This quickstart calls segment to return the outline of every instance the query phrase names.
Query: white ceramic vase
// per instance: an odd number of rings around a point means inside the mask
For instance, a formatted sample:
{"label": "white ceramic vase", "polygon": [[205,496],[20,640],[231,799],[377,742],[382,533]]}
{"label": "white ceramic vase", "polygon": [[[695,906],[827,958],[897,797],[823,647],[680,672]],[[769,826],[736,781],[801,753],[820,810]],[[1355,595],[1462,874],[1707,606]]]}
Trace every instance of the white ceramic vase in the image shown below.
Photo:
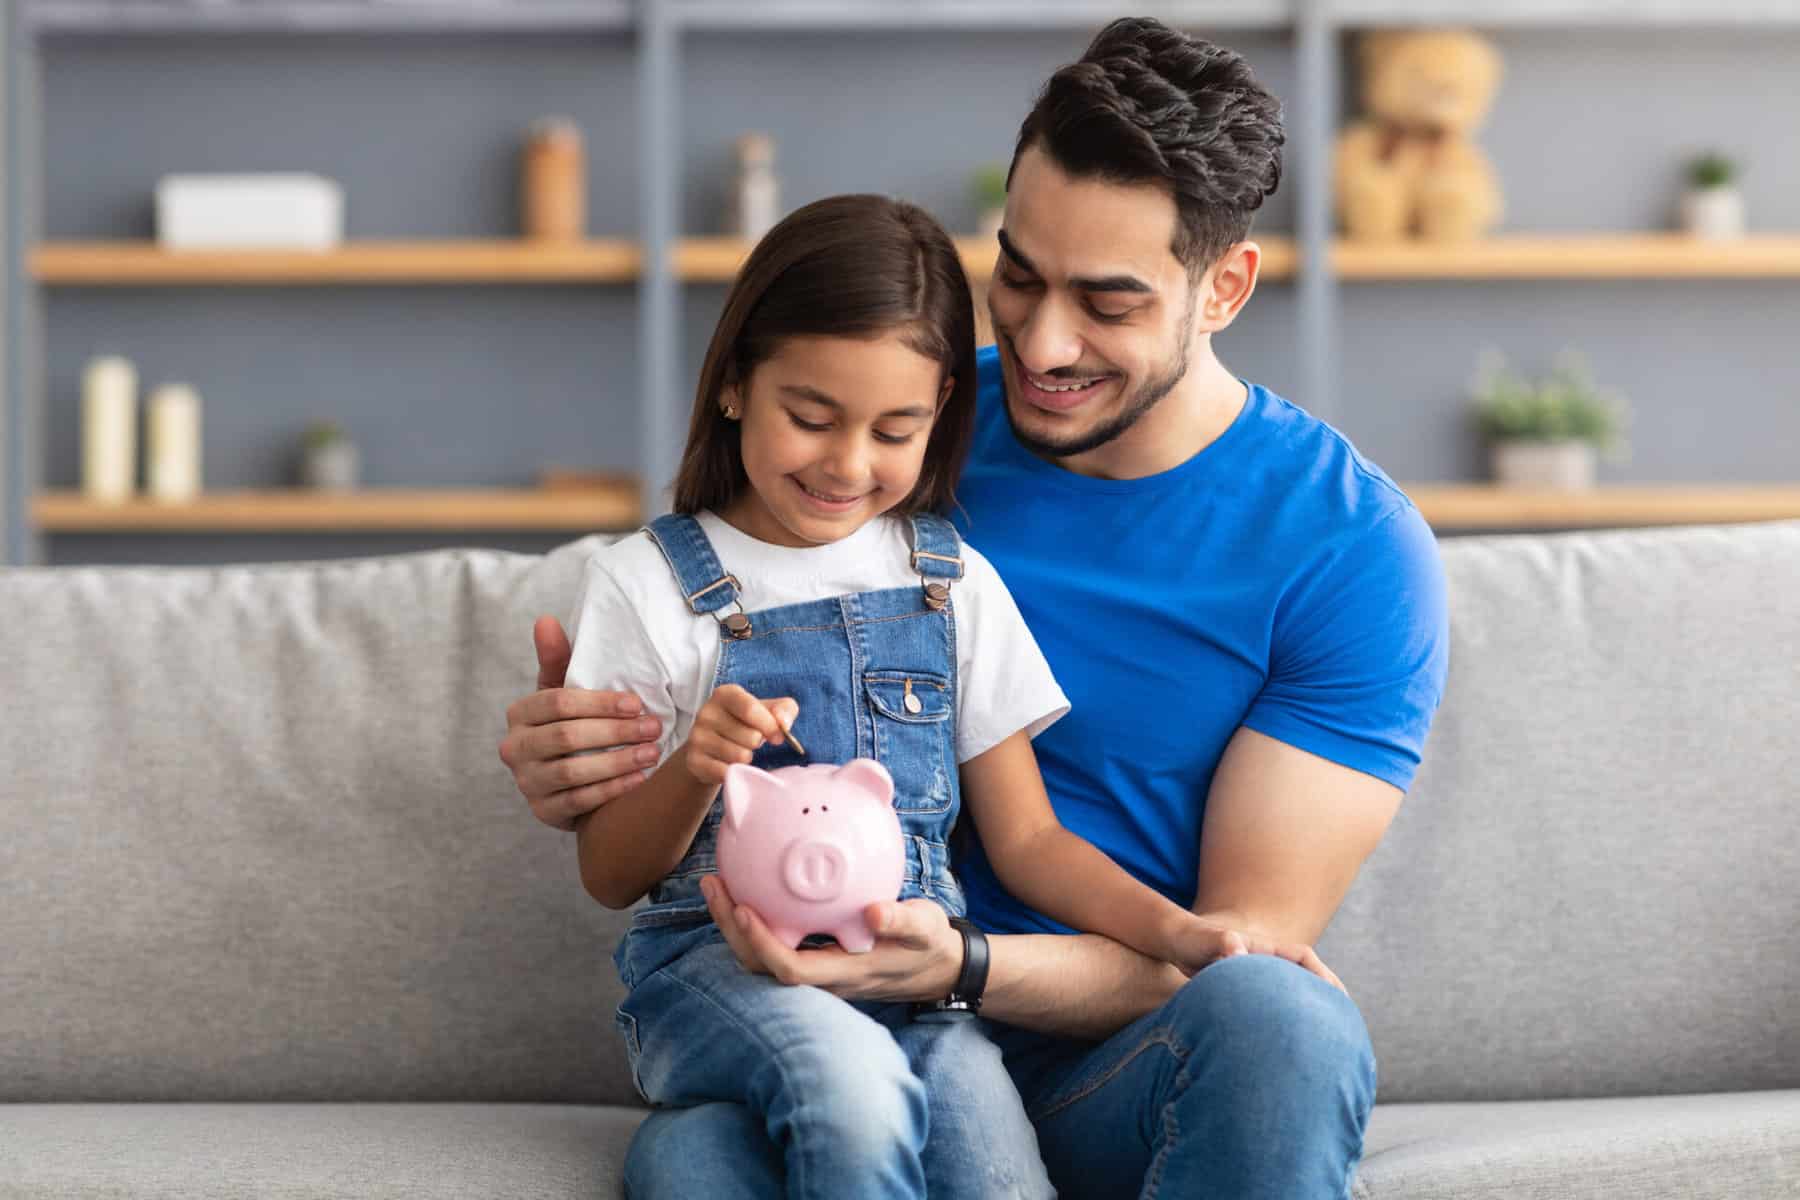
{"label": "white ceramic vase", "polygon": [[1726,240],[1743,237],[1746,227],[1745,209],[1741,192],[1734,186],[1689,189],[1682,197],[1681,210],[1684,229],[1693,236],[1715,240]]}
{"label": "white ceramic vase", "polygon": [[1578,440],[1544,441],[1509,440],[1496,442],[1491,445],[1491,460],[1495,482],[1504,487],[1580,490],[1594,487],[1598,451],[1592,443]]}
{"label": "white ceramic vase", "polygon": [[359,454],[355,444],[347,440],[340,440],[306,448],[302,461],[302,482],[309,488],[328,491],[349,491],[357,488],[359,473]]}

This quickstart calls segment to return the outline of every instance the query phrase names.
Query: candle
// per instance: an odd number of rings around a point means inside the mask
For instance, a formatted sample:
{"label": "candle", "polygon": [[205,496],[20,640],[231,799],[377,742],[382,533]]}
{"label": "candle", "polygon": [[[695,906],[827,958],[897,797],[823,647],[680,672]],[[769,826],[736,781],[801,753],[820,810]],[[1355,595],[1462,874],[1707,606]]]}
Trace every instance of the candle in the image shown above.
{"label": "candle", "polygon": [[148,407],[147,430],[147,484],[150,495],[158,501],[175,502],[193,500],[200,490],[201,463],[200,444],[200,397],[190,385],[179,383],[159,385],[152,393]]}
{"label": "candle", "polygon": [[132,362],[116,355],[92,358],[83,373],[82,398],[82,490],[89,499],[116,503],[130,497],[134,487],[136,448],[136,408],[137,374]]}

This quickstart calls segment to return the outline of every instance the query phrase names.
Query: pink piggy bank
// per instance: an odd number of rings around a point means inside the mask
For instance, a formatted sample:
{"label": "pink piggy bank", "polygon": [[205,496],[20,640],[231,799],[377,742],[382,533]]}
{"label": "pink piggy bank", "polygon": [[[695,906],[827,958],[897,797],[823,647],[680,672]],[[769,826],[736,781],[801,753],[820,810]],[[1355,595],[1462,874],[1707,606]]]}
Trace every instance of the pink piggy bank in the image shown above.
{"label": "pink piggy bank", "polygon": [[765,770],[739,764],[728,767],[723,788],[723,813],[716,846],[718,872],[735,902],[753,908],[779,940],[794,948],[810,933],[830,934],[850,953],[868,952],[876,941],[862,914],[868,904],[897,899],[905,876],[901,825],[892,804],[894,784],[887,770],[875,760],[858,758],[840,767],[817,764]]}

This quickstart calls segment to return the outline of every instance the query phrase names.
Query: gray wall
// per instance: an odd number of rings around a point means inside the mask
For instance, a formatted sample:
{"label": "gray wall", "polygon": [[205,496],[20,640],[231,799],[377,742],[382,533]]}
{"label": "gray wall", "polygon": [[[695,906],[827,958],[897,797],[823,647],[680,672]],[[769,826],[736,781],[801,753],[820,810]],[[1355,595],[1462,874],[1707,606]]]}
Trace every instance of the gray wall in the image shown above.
{"label": "gray wall", "polygon": [[[1352,438],[1390,473],[1403,480],[1467,479],[1482,474],[1481,453],[1467,418],[1466,391],[1479,347],[1496,345],[1520,366],[1540,370],[1565,345],[1585,352],[1599,381],[1617,386],[1635,405],[1630,461],[1603,465],[1602,478],[1617,481],[1793,481],[1800,475],[1800,347],[1791,331],[1800,315],[1800,280],[1568,282],[1340,284],[1340,342],[1345,392],[1337,410]],[[1495,112],[1480,139],[1504,180],[1507,230],[1602,231],[1671,228],[1683,161],[1698,150],[1720,146],[1745,162],[1742,184],[1752,232],[1800,231],[1800,32],[1608,30],[1497,33],[1507,70]]]}
{"label": "gray wall", "polygon": [[[348,237],[502,237],[517,229],[513,165],[519,131],[539,114],[571,112],[589,135],[591,231],[629,236],[635,228],[635,61],[628,36],[178,38],[51,40],[44,50],[45,235],[52,238],[149,237],[152,182],[171,170],[314,169],[345,184]],[[76,483],[78,373],[89,355],[111,349],[138,361],[145,383],[186,378],[205,396],[208,485],[270,485],[286,480],[294,432],[315,415],[344,419],[360,440],[372,485],[528,484],[543,465],[631,467],[636,450],[635,291],[629,287],[543,287],[50,290],[46,299],[48,487]],[[1401,480],[1469,478],[1481,472],[1463,393],[1478,349],[1491,343],[1533,369],[1565,345],[1586,350],[1599,376],[1635,401],[1634,456],[1611,479],[1795,479],[1800,362],[1784,319],[1800,309],[1800,281],[1755,282],[1347,284],[1340,288],[1341,393],[1332,397],[1298,396],[1293,287],[1270,282],[1218,347],[1230,367],[1322,410]],[[732,138],[746,127],[772,130],[789,205],[844,190],[881,190],[921,202],[958,230],[973,227],[968,171],[1009,153],[1018,122],[1047,71],[1080,52],[1081,33],[692,34],[682,40],[683,231],[718,232]],[[1752,227],[1800,230],[1800,34],[1611,30],[1498,33],[1509,69],[1496,114],[1482,137],[1506,181],[1509,230],[1666,227],[1682,158],[1713,143],[1745,155]],[[48,542],[51,562],[312,556],[437,543],[436,538],[222,538],[57,536]],[[724,288],[685,288],[683,409]],[[1292,43],[1282,35],[1226,33],[1274,88],[1292,94]],[[1292,229],[1292,188],[1283,188],[1259,227]],[[479,535],[460,540],[533,549],[561,538]]]}

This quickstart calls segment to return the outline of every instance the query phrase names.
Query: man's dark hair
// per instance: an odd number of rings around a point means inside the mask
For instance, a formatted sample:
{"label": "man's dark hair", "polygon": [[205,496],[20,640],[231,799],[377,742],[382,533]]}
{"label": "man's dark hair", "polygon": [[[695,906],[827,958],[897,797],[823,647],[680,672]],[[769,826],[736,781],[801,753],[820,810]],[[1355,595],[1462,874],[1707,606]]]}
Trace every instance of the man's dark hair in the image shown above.
{"label": "man's dark hair", "polygon": [[1155,182],[1169,187],[1177,207],[1178,225],[1172,250],[1194,280],[1227,248],[1248,235],[1254,213],[1279,184],[1284,140],[1280,102],[1256,80],[1242,55],[1148,18],[1120,18],[1100,30],[1079,61],[1060,68],[1046,83],[1021,128],[1013,160],[1036,144],[1068,175],[1124,184]]}

